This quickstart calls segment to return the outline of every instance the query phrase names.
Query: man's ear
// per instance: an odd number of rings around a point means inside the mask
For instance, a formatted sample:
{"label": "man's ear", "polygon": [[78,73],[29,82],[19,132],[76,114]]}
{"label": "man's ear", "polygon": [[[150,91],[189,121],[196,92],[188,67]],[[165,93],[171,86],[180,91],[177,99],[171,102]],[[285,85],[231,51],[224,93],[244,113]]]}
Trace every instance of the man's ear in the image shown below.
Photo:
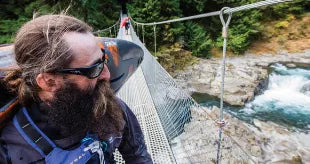
{"label": "man's ear", "polygon": [[41,73],[36,77],[36,81],[39,87],[44,91],[53,92],[60,88],[62,86],[61,81],[59,78],[59,76],[53,74],[47,73]]}

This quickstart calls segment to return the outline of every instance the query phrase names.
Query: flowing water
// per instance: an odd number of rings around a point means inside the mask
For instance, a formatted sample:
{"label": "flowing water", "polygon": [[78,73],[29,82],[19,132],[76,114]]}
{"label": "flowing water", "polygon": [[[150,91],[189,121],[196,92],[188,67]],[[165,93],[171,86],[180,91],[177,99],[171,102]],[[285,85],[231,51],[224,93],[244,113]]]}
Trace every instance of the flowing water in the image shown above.
{"label": "flowing water", "polygon": [[[254,118],[264,121],[271,121],[286,127],[292,130],[310,130],[310,68],[288,68],[281,64],[275,64],[271,66],[272,71],[269,75],[269,81],[268,86],[264,92],[260,95],[256,96],[253,101],[248,103],[243,107],[236,107],[230,106],[226,104],[224,108],[227,112],[235,116],[240,119],[251,123]],[[219,99],[207,95],[199,94],[194,94],[193,96],[201,105],[210,107],[214,105],[219,106]]]}

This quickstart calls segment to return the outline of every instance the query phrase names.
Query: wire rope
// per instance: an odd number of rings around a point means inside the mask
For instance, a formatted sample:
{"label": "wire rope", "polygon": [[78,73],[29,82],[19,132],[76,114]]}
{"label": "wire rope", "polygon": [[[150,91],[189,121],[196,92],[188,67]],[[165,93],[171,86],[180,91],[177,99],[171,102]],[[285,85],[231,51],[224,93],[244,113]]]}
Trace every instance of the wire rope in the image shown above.
{"label": "wire rope", "polygon": [[224,16],[224,11],[228,10],[228,12],[230,8],[229,7],[225,7],[221,9],[220,14],[220,19],[223,26],[222,32],[222,36],[224,40],[223,45],[223,53],[222,64],[221,69],[222,67],[221,78],[221,84],[220,103],[220,111],[219,122],[218,122],[220,126],[219,133],[218,146],[217,155],[217,159],[216,163],[219,164],[220,162],[220,153],[222,134],[223,127],[225,126],[225,122],[223,119],[223,104],[224,88],[225,70],[226,51],[227,43],[228,31],[228,27],[232,17],[232,12],[229,12],[228,15],[226,22],[225,23]]}
{"label": "wire rope", "polygon": [[[289,2],[293,0],[264,0],[266,1],[262,1],[254,3],[241,6],[233,8],[228,9],[230,10],[225,10],[224,14],[232,13],[250,9],[257,8],[261,7],[276,4],[278,3]],[[181,21],[196,19],[201,18],[220,15],[220,11],[213,11],[215,12],[211,12],[197,15],[186,17],[174,19],[164,21],[149,23],[145,23],[137,22],[133,19],[131,17],[131,19],[135,24],[144,25],[155,25],[169,23]]]}
{"label": "wire rope", "polygon": [[115,27],[116,26],[120,23],[120,19],[118,19],[118,21],[116,23],[109,27],[101,30],[96,30],[98,31],[93,32],[93,34],[100,34],[98,33],[106,31],[110,30],[111,32],[111,28]]}

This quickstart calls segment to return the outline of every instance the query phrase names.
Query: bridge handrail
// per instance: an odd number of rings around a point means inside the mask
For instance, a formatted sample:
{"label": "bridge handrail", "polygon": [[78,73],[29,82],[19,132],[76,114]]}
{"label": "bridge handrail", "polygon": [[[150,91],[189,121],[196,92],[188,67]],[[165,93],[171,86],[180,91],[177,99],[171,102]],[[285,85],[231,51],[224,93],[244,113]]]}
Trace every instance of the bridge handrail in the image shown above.
{"label": "bridge handrail", "polygon": [[117,22],[111,26],[107,28],[100,30],[96,30],[98,31],[93,32],[93,34],[97,34],[101,32],[106,31],[111,29],[120,23],[120,19],[122,18],[119,18]]}
{"label": "bridge handrail", "polygon": [[[271,5],[280,3],[294,1],[292,0],[264,0],[266,1],[262,1],[254,3],[241,6],[229,9],[224,11],[224,14],[232,13],[249,9],[261,7]],[[197,15],[180,18],[163,21],[158,22],[146,23],[138,22],[131,18],[131,22],[132,20],[135,24],[142,25],[157,25],[162,24],[175,22],[188,20],[201,18],[206,17],[215,16],[220,15],[220,11],[213,11],[215,12],[211,12]]]}

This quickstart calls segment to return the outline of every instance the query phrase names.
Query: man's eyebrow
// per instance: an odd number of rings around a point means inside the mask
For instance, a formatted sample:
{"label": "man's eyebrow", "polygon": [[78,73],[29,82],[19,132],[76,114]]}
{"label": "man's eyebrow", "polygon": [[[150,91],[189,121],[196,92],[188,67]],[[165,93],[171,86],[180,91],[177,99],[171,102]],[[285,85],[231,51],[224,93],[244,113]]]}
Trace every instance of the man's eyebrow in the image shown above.
{"label": "man's eyebrow", "polygon": [[103,60],[101,59],[103,58],[100,58],[96,60],[89,65],[93,65]]}
{"label": "man's eyebrow", "polygon": [[100,58],[91,63],[90,65],[93,65],[101,61],[102,61],[103,58],[105,54],[103,52],[102,54],[102,58]]}

